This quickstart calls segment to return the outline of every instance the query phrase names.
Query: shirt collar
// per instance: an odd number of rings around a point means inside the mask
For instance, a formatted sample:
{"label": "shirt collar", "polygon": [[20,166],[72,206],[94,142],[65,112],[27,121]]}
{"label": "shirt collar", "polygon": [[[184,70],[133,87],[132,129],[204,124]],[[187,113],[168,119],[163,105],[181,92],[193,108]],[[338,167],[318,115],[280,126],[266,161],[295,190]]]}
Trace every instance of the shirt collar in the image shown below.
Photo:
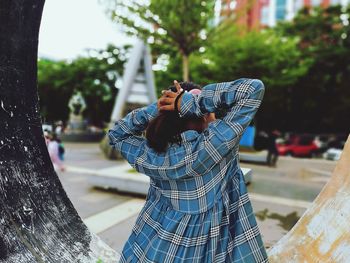
{"label": "shirt collar", "polygon": [[198,138],[198,137],[200,133],[196,132],[198,131],[192,130],[189,130],[182,132],[180,135],[183,142],[192,141]]}

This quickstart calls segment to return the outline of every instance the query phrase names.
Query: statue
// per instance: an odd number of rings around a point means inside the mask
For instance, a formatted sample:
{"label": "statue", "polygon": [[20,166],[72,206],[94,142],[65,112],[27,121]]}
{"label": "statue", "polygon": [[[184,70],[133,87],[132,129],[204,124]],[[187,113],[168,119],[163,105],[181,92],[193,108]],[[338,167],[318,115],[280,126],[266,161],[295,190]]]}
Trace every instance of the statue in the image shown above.
{"label": "statue", "polygon": [[68,106],[70,110],[69,120],[67,126],[60,138],[64,141],[87,142],[99,141],[103,138],[104,134],[103,130],[92,126],[88,126],[88,122],[83,118],[83,113],[87,106],[85,100],[82,95],[80,91],[75,92],[69,101]]}
{"label": "statue", "polygon": [[70,114],[68,125],[68,131],[72,133],[84,131],[87,128],[85,123],[84,122],[82,114],[83,112],[86,108],[86,104],[84,99],[80,91],[77,91],[71,98],[68,105],[71,111]]}

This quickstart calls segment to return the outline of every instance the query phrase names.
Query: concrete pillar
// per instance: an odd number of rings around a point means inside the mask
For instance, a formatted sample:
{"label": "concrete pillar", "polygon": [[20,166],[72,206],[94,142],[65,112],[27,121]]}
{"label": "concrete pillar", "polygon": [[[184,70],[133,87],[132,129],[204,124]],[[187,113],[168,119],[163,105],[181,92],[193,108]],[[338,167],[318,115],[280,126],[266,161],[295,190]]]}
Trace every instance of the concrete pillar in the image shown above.
{"label": "concrete pillar", "polygon": [[271,28],[272,27],[276,25],[276,0],[270,0],[269,3],[269,17],[268,24]]}
{"label": "concrete pillar", "polygon": [[293,228],[275,245],[268,251],[269,257],[269,262],[273,263],[308,262],[327,262],[348,263],[350,256],[350,230],[349,226],[350,218],[350,136],[349,136],[340,159],[331,177],[326,185],[307,211],[304,214]]}
{"label": "concrete pillar", "polygon": [[295,14],[295,5],[294,7],[295,1],[293,0],[287,0],[286,5],[286,20],[292,20],[294,18]]}

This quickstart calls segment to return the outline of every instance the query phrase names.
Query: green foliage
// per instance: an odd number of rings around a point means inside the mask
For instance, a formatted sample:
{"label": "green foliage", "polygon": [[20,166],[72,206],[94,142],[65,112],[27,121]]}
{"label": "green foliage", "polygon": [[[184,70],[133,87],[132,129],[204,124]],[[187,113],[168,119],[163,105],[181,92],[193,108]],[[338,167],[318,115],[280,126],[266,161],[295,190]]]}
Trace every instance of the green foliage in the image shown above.
{"label": "green foliage", "polygon": [[75,92],[80,91],[86,101],[87,107],[83,114],[88,119],[91,124],[102,126],[104,121],[109,121],[117,90],[115,87],[115,83],[119,75],[122,75],[123,67],[129,47],[118,48],[109,44],[106,50],[89,50],[89,57],[80,57],[70,62],[66,61],[54,61],[46,59],[42,59],[38,61],[38,80],[40,103],[41,113],[45,122],[51,122],[59,120],[68,120],[69,112],[68,103],[70,99]]}
{"label": "green foliage", "polygon": [[197,53],[196,58],[192,57],[192,78],[201,84],[215,82],[222,82],[232,80],[243,77],[258,78],[264,82],[266,87],[266,91],[263,105],[257,115],[256,122],[261,129],[268,129],[277,124],[279,128],[286,128],[285,116],[291,114],[290,109],[289,90],[307,71],[311,61],[307,59],[302,59],[301,54],[297,47],[298,40],[292,37],[288,38],[280,36],[271,30],[267,30],[259,32],[248,32],[243,35],[231,24],[222,24],[217,28],[215,32],[209,40],[204,54]]}
{"label": "green foliage", "polygon": [[318,8],[309,10],[305,9],[301,11],[292,23],[283,23],[278,26],[276,30],[286,36],[291,37],[297,36],[300,40],[298,47],[302,53],[302,56],[311,60],[311,64],[308,70],[294,87],[291,94],[292,106],[291,110],[294,114],[289,118],[291,123],[299,123],[299,130],[334,132],[349,132],[350,128],[349,118],[347,113],[350,112],[350,87],[348,83],[350,82],[350,28],[349,23],[350,11],[349,7],[343,8],[340,6],[332,6],[325,9]]}
{"label": "green foliage", "polygon": [[291,38],[286,38],[276,35],[273,31],[269,30],[258,32],[252,31],[242,36],[236,33],[235,29],[233,26],[216,34],[211,41],[211,45],[207,47],[206,57],[212,71],[215,71],[215,77],[220,81],[224,81],[229,76],[234,78],[242,76],[259,78],[273,86],[282,86],[294,84],[297,78],[305,73],[305,67],[308,63],[304,61],[298,61],[301,54],[296,45],[296,40]]}
{"label": "green foliage", "polygon": [[158,70],[154,72],[155,74],[155,79],[158,98],[159,97],[161,96],[161,91],[165,89],[166,89],[173,84],[173,80],[181,80],[182,78],[181,74],[182,70],[181,65],[181,58],[179,54],[173,54],[175,55],[171,57],[166,56],[167,64],[165,69],[163,70]]}
{"label": "green foliage", "polygon": [[[265,84],[266,91],[263,103],[255,121],[259,129],[279,129],[283,131],[304,132],[350,132],[350,124],[348,114],[350,107],[350,48],[349,8],[343,9],[337,5],[326,9],[302,10],[294,21],[281,23],[275,28],[254,32],[243,33],[235,28],[230,21],[223,23],[216,28],[203,46],[206,52],[194,52],[191,56],[191,79],[198,84],[204,85],[208,83],[226,81],[242,77],[261,78]],[[157,82],[162,83],[171,78],[176,72],[179,61],[178,57],[174,56],[167,67],[168,71],[158,73]]]}
{"label": "green foliage", "polygon": [[105,0],[104,2],[109,4],[108,8],[113,19],[120,24],[126,33],[140,37],[152,45],[152,50],[155,55],[166,54],[171,55],[175,50],[182,55],[184,78],[188,78],[188,56],[199,49],[204,43],[207,34],[209,30],[210,23],[213,19],[214,8],[215,0],[209,0],[205,1],[201,0],[151,0],[147,1],[135,0]]}
{"label": "green foliage", "polygon": [[[349,22],[350,14],[349,8],[334,6],[324,9],[303,9],[293,21],[280,23],[277,27],[260,31],[247,33],[234,27],[231,20],[227,20],[216,27],[208,28],[212,17],[214,1],[156,0],[143,1],[103,0],[108,6],[111,16],[130,34],[137,35],[151,44],[155,63],[163,66],[155,71],[155,75],[158,97],[161,90],[171,85],[174,79],[181,80],[184,55],[190,57],[190,79],[201,85],[216,82],[227,81],[242,77],[261,78],[265,84],[266,90],[263,103],[255,121],[259,129],[279,129],[283,131],[306,132],[348,132],[350,128],[348,113],[350,109],[350,30]],[[116,48],[111,46],[106,52],[99,51],[93,56],[78,59],[72,62],[41,60],[39,64],[39,86],[43,115],[49,121],[68,118],[68,101],[74,91],[81,91],[87,101],[88,108],[84,114],[93,122],[97,123],[102,120],[108,121],[116,93],[114,84],[117,77],[116,72],[122,74],[122,66],[126,59],[127,48]]]}

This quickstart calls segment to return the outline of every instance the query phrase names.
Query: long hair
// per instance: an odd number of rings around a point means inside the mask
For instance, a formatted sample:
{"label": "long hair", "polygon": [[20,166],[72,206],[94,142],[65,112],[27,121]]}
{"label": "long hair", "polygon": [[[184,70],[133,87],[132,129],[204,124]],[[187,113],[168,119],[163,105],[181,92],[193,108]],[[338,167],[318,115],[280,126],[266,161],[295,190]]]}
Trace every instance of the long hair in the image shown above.
{"label": "long hair", "polygon": [[[180,118],[174,111],[161,111],[148,125],[146,129],[146,137],[148,145],[157,152],[160,153],[165,152],[169,143],[176,143],[181,144],[181,138],[180,134],[185,130],[194,129],[201,133],[201,128],[203,124],[203,118],[201,117],[193,116],[184,118]],[[201,89],[200,86],[191,82],[181,82],[180,85],[185,91],[189,91],[193,89]],[[168,88],[169,89],[176,92],[176,89],[173,85]]]}

